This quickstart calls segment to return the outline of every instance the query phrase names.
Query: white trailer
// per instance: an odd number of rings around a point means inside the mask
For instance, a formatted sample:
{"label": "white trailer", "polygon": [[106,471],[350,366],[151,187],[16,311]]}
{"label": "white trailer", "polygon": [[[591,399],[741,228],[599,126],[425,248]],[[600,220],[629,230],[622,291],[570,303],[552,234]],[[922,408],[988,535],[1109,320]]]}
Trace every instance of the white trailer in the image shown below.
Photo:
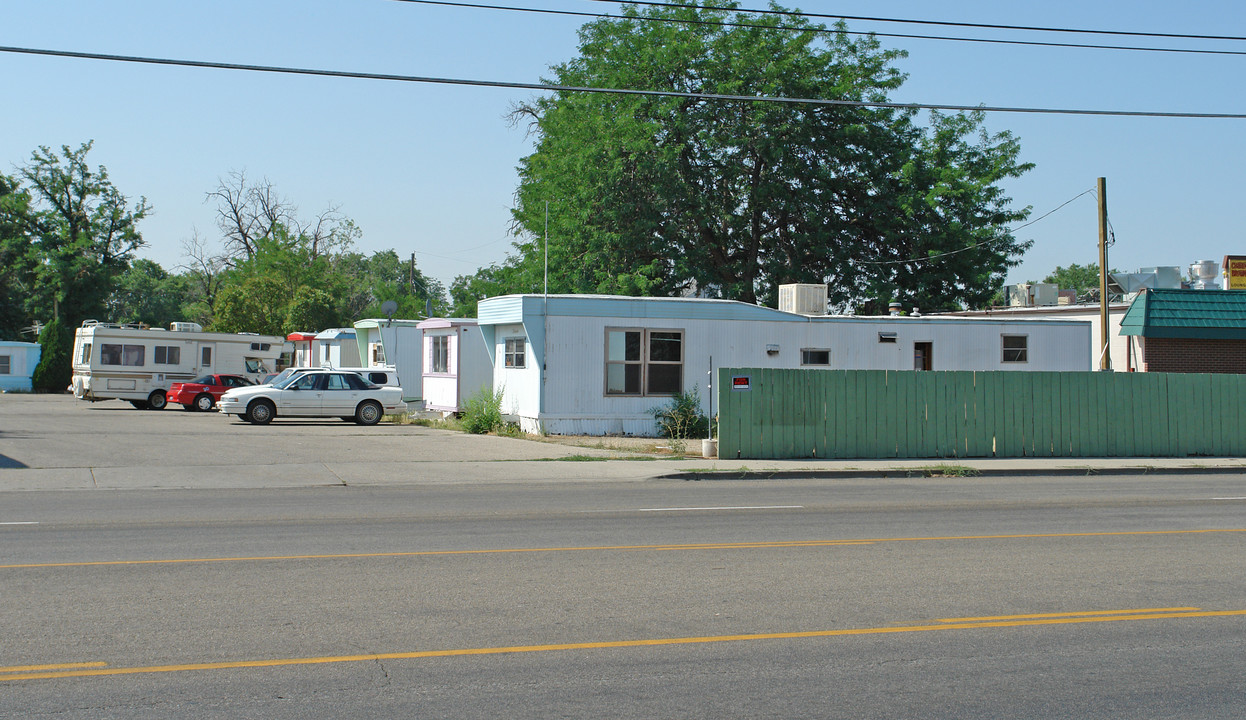
{"label": "white trailer", "polygon": [[139,409],[163,409],[167,403],[166,393],[172,383],[188,381],[205,374],[239,374],[258,383],[268,374],[276,371],[279,358],[288,348],[284,338],[276,336],[206,332],[196,323],[174,322],[169,329],[104,323],[88,319],[76,332],[72,360],[73,374],[71,388],[77,398],[89,401],[116,399],[126,400]]}
{"label": "white trailer", "polygon": [[419,323],[418,328],[423,331],[424,352],[423,394],[425,410],[451,413],[462,412],[471,398],[482,390],[492,390],[493,368],[489,349],[485,344],[483,335],[475,319],[449,318],[430,318]]}

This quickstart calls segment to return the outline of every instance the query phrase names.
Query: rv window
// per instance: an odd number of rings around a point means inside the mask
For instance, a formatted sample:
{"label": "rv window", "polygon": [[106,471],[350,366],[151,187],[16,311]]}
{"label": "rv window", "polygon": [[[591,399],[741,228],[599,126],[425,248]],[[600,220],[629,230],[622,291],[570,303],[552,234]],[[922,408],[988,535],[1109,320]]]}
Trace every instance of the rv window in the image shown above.
{"label": "rv window", "polygon": [[11,374],[11,355],[0,355],[0,375],[7,375]]}
{"label": "rv window", "polygon": [[430,363],[430,368],[433,373],[449,373],[449,336],[433,336],[431,339],[431,351],[432,355]]}
{"label": "rv window", "polygon": [[830,366],[830,349],[802,349],[802,366]]}
{"label": "rv window", "polygon": [[505,367],[519,369],[525,368],[525,338],[507,338],[505,341]]}
{"label": "rv window", "polygon": [[606,395],[670,395],[680,392],[682,385],[683,356],[682,351],[682,330],[606,329],[606,331],[605,389]]}
{"label": "rv window", "polygon": [[267,343],[251,343],[250,349],[254,351],[267,351],[271,349],[271,345]]}
{"label": "rv window", "polygon": [[118,344],[101,344],[100,365],[121,365],[122,345]]}
{"label": "rv window", "polygon": [[137,367],[145,365],[145,347],[141,345],[123,345],[123,355],[122,364],[126,366],[133,366]]}
{"label": "rv window", "polygon": [[79,363],[82,364],[87,364],[90,363],[92,343],[83,343]]}
{"label": "rv window", "polygon": [[1002,335],[1002,362],[1007,363],[1023,363],[1027,362],[1028,347],[1028,336],[1024,335]]}
{"label": "rv window", "polygon": [[156,346],[154,354],[154,364],[169,364],[173,365],[180,364],[180,347],[176,346]]}

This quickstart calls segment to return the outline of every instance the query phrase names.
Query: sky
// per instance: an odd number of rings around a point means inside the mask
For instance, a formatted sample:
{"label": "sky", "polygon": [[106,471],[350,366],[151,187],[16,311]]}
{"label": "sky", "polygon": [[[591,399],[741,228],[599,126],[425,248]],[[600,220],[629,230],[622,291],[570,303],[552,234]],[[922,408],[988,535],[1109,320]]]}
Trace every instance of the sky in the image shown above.
{"label": "sky", "polygon": [[[13,174],[39,146],[95,144],[87,161],[105,166],[114,185],[132,200],[144,196],[155,212],[139,226],[147,245],[137,253],[173,270],[187,261],[183,244],[194,235],[219,246],[215,204],[205,197],[233,172],[270,184],[307,219],[334,206],[364,233],[354,248],[363,253],[392,249],[444,284],[504,259],[513,249],[510,221],[519,161],[533,149],[533,139],[505,119],[511,106],[537,96],[533,90],[303,76],[0,53],[0,173]],[[579,27],[590,18],[487,9],[445,7],[394,0],[216,0],[207,4],[144,0],[0,0],[0,46],[528,84],[552,77],[548,68],[577,56]],[[991,113],[985,119],[989,132],[1012,131],[1035,170],[1003,184],[1015,206],[1032,208],[1031,219],[1056,211],[1016,234],[1034,243],[1008,282],[1039,280],[1060,265],[1098,263],[1097,206],[1090,191],[1103,176],[1114,238],[1108,265],[1127,272],[1150,266],[1180,266],[1246,252],[1242,173],[1246,160],[1246,120]],[[1189,113],[1246,113],[1246,41],[1164,39],[956,28],[849,20],[849,30],[1229,51],[1239,55],[1016,46],[882,37],[883,46],[909,52],[897,65],[909,78],[891,97],[894,102]],[[914,0],[818,0],[790,6],[808,12],[916,20],[1246,37],[1246,3],[1236,0],[1173,3],[1169,0],[1050,0],[1040,3],[956,0],[933,3]],[[485,4],[615,14],[621,6],[592,0],[496,0]],[[766,8],[760,0],[740,0],[741,8]]]}

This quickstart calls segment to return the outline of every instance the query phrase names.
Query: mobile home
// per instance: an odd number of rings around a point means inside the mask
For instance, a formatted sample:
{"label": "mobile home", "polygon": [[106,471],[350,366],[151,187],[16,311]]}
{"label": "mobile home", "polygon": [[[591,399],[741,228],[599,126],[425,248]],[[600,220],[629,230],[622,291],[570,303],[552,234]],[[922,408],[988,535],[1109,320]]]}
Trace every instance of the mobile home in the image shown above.
{"label": "mobile home", "polygon": [[11,341],[0,341],[0,391],[8,392],[15,391],[30,391],[32,387],[32,375],[40,360],[42,348],[38,343]]}
{"label": "mobile home", "polygon": [[172,383],[188,381],[200,375],[210,373],[238,374],[260,383],[266,374],[276,371],[279,357],[287,349],[283,337],[241,333],[237,334],[206,332],[196,323],[173,322],[168,330],[135,325],[107,324],[88,319],[76,332],[72,360],[73,374],[71,388],[77,398],[90,401],[117,399],[126,400],[139,409],[161,409],[167,404],[166,393]]}
{"label": "mobile home", "polygon": [[403,319],[365,319],[354,322],[359,355],[363,366],[391,366],[397,371],[404,393],[404,402],[417,406],[423,401],[423,354],[422,331],[418,328],[420,321]]}
{"label": "mobile home", "polygon": [[460,412],[464,409],[468,400],[482,389],[492,389],[493,373],[489,350],[476,320],[456,318],[431,318],[418,324],[423,333],[424,353],[423,394],[426,410],[448,413]]}
{"label": "mobile home", "polygon": [[807,314],[724,300],[552,295],[511,295],[481,300],[477,318],[493,364],[493,388],[503,391],[503,409],[527,432],[597,435],[655,435],[657,428],[650,410],[668,403],[675,393],[697,390],[708,414],[710,372],[716,367],[924,370],[1085,371],[1091,352],[1090,323],[1082,321],[941,317],[868,317]]}

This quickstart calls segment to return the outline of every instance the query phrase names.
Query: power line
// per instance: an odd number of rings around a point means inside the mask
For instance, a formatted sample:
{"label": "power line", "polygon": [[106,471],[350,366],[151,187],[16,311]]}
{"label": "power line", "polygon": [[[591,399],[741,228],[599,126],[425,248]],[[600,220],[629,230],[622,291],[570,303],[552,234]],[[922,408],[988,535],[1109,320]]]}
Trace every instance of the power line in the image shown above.
{"label": "power line", "polygon": [[654,0],[594,0],[598,2],[610,2],[619,4],[724,11],[729,12],[836,20],[841,19],[846,20],[985,29],[1123,36],[1202,40],[1246,41],[1246,36],[1230,36],[1092,29],[1043,26],[1032,26],[909,19],[773,10],[747,9],[722,6],[697,5],[662,2]]}
{"label": "power line", "polygon": [[891,109],[906,111],[932,110],[958,112],[973,112],[1185,119],[1246,119],[1246,113],[1228,113],[1138,111],[944,104],[940,103],[906,103],[726,94],[564,85],[539,83],[480,80],[329,70],[280,66],[271,66],[109,54],[6,46],[0,46],[0,53],[5,53],[144,64],[326,77],[513,89],[525,89],[543,92],[570,92],[743,102],[762,102],[797,105]]}
{"label": "power line", "polygon": [[1007,230],[1008,236],[991,239],[954,250],[934,254],[919,258],[913,258],[901,260],[873,261],[853,261],[857,264],[864,265],[885,265],[919,263],[933,261],[948,256],[1011,239],[1011,235],[1019,230],[1032,225],[1055,213],[1076,200],[1088,194],[1096,194],[1095,189],[1091,188],[1082,192],[1041,216],[1018,227]]}
{"label": "power line", "polygon": [[766,25],[754,23],[731,22],[603,13],[483,4],[442,0],[391,0],[404,3],[475,9],[500,10],[529,13],[602,19],[637,20],[675,24],[774,30],[910,39],[1073,49],[1085,49],[1236,56],[1246,56],[1246,50],[1226,50],[1133,46],[1001,39],[844,30],[786,25]]}

